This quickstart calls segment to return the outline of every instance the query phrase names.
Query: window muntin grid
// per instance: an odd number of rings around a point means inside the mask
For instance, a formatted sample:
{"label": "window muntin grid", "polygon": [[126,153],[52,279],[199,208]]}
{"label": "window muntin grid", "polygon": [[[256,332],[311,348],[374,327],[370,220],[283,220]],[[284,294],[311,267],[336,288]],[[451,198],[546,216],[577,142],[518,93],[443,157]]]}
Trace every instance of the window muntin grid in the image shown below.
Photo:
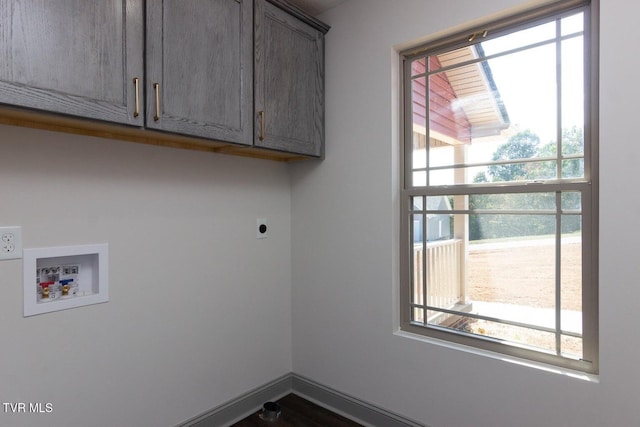
{"label": "window muntin grid", "polygon": [[[410,104],[412,145],[407,187],[442,185],[473,184],[482,170],[511,169],[523,171],[506,177],[499,174],[490,175],[489,181],[522,181],[564,179],[589,179],[588,170],[584,171],[584,67],[585,31],[575,23],[586,15],[581,11],[566,17],[562,17],[535,27],[449,51],[429,52],[409,59],[405,65],[411,83]],[[467,145],[467,154],[464,158],[451,154],[453,147]],[[510,144],[519,149],[498,151],[496,147]]]}
{"label": "window muntin grid", "polygon": [[[544,17],[542,24],[538,15],[532,28],[523,17],[521,31],[500,31],[500,37],[481,39],[480,57],[463,59],[467,46],[446,50],[441,42],[433,52],[427,47],[405,57],[405,102],[405,141],[404,188],[402,192],[402,328],[413,332],[589,372],[597,372],[597,285],[594,274],[595,244],[597,235],[595,183],[591,164],[595,150],[591,130],[593,90],[588,85],[592,72],[588,58],[582,54],[588,51],[591,23],[589,6]],[[520,63],[530,52],[552,64],[543,68],[552,75],[553,87],[545,91],[543,109],[552,125],[545,131],[548,138],[535,141],[534,150],[520,155],[492,156],[473,154],[474,147],[493,137],[494,150],[518,133],[500,137],[501,129],[490,135],[458,128],[446,135],[430,124],[435,97],[429,91],[435,76],[447,72],[476,70],[491,73],[491,65],[517,58]],[[512,311],[468,310],[461,304],[450,304],[440,283],[434,283],[433,273],[451,270],[451,254],[467,260],[469,256],[469,225],[480,218],[490,222],[502,218],[507,223],[529,222],[551,232],[543,237],[549,243],[543,263],[547,276],[545,285],[552,302],[544,307],[544,315],[525,321]],[[509,104],[500,92],[500,80],[494,75],[495,80],[486,85],[499,95],[494,107],[509,110]],[[437,317],[461,319],[459,323],[485,324],[474,331],[436,321]],[[446,247],[449,252],[448,258],[433,263],[431,247]],[[468,262],[455,280],[468,280],[469,269],[478,268]],[[456,57],[445,64],[431,59],[435,55],[447,55]],[[493,198],[494,206],[482,206],[477,203],[482,197]],[[437,216],[450,218],[433,228]],[[528,42],[522,42],[524,34],[537,35]],[[490,167],[493,173],[484,181],[480,172],[488,173]],[[533,236],[524,233],[521,240],[527,241]],[[532,334],[536,340],[517,338]],[[507,111],[507,128],[513,125]],[[521,138],[530,137],[520,127]],[[466,235],[457,230],[467,227]],[[508,300],[496,304],[514,303]]]}
{"label": "window muntin grid", "polygon": [[[582,225],[581,193],[577,191],[558,192],[475,194],[462,196],[464,209],[455,208],[457,195],[412,196],[410,210],[413,241],[411,306],[413,324],[510,341],[559,355],[566,354],[567,341],[575,343],[582,341],[581,278],[581,255]],[[466,254],[466,267],[468,278],[465,290],[461,291],[457,284],[462,278],[457,263],[464,245],[456,237],[455,223],[475,223],[474,232],[484,236],[471,235]],[[574,358],[582,356],[582,349],[573,345],[570,353]],[[534,301],[535,306],[520,303],[521,300]],[[523,276],[515,280],[512,274],[522,272]],[[569,293],[572,298],[562,298]],[[462,221],[453,220],[457,215]]]}

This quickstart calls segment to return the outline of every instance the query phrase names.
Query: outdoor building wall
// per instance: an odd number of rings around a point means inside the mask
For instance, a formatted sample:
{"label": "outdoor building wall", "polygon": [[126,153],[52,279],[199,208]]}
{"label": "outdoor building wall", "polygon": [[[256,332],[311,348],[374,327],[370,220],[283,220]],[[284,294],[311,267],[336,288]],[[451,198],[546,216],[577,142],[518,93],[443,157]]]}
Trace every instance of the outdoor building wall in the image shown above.
{"label": "outdoor building wall", "polygon": [[[2,403],[52,403],[52,413],[12,415],[0,407],[0,425],[10,427],[103,427],[107,426],[172,427],[291,372],[290,183],[286,164],[6,126],[0,126],[0,225],[21,225],[25,248],[98,243],[109,243],[110,302],[23,319],[22,260],[0,261],[0,397]],[[256,240],[256,218],[268,218],[269,238]]]}
{"label": "outdoor building wall", "polygon": [[640,86],[637,77],[640,59],[633,54],[635,19],[640,13],[640,4],[621,0],[603,0],[601,6],[600,71],[600,337],[600,374],[596,380],[579,379],[562,372],[549,371],[398,334],[399,148],[399,50],[465,28],[475,28],[495,17],[539,5],[541,1],[497,0],[489,2],[470,0],[350,0],[320,17],[333,27],[327,36],[326,55],[326,159],[321,163],[294,164],[292,177],[293,359],[294,372],[348,394],[434,427],[513,427],[566,426],[587,427],[636,425],[640,416],[640,370],[636,369],[640,338],[636,330],[637,302],[640,298],[638,251],[640,228],[634,226],[640,204],[635,183],[640,156],[634,125]]}
{"label": "outdoor building wall", "polygon": [[[428,76],[430,78],[418,79],[413,82],[412,93],[413,109],[413,124],[425,129],[429,128],[430,132],[437,132],[444,135],[457,143],[469,143],[471,139],[471,124],[463,110],[454,112],[452,105],[457,97],[455,91],[444,72]],[[415,61],[412,65],[412,76],[426,71],[425,61]],[[441,64],[437,56],[430,56],[429,61],[429,70],[440,69]],[[428,102],[430,107],[429,116],[429,126],[427,126],[426,107]],[[427,97],[427,80],[429,87],[429,97]]]}

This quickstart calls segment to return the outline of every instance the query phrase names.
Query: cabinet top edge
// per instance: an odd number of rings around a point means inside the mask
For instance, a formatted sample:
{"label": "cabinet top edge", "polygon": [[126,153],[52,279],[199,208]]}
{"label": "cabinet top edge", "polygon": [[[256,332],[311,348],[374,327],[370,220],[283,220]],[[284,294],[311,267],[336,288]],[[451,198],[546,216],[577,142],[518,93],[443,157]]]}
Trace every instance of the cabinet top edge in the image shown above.
{"label": "cabinet top edge", "polygon": [[325,23],[311,16],[305,12],[301,9],[285,0],[265,0],[270,3],[287,12],[324,34],[328,32],[331,27]]}

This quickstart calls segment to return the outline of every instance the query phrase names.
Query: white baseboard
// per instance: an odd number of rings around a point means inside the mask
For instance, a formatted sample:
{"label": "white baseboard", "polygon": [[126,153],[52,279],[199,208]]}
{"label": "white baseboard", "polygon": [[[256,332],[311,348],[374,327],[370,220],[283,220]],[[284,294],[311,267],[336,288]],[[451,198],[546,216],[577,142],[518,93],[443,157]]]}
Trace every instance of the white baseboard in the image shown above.
{"label": "white baseboard", "polygon": [[297,394],[302,397],[367,426],[380,427],[428,427],[426,425],[397,414],[375,405],[363,401],[359,399],[318,383],[312,380],[296,374],[291,374],[293,393]]}
{"label": "white baseboard", "polygon": [[212,409],[175,427],[217,427],[228,426],[242,419],[259,410],[265,402],[276,400],[292,392],[292,377],[290,373],[284,376],[276,379],[269,383],[248,392],[226,403]]}
{"label": "white baseboard", "polygon": [[215,427],[228,426],[258,411],[265,402],[277,400],[290,393],[294,393],[315,403],[364,425],[374,427],[428,427],[426,425],[353,397],[294,373],[290,373],[271,382],[248,392],[228,402],[189,420],[175,427]]}

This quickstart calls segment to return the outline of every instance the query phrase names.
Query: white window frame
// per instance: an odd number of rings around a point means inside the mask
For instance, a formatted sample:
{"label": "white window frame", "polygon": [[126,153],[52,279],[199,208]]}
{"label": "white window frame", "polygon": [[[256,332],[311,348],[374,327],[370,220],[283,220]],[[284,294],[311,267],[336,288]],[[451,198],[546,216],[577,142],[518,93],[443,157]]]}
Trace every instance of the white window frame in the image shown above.
{"label": "white window frame", "polygon": [[[530,360],[593,374],[598,374],[598,151],[598,0],[569,0],[555,3],[495,22],[480,28],[471,29],[440,40],[406,50],[400,54],[402,75],[402,114],[403,120],[401,157],[400,230],[400,330]],[[437,52],[453,50],[471,44],[470,40],[472,34],[494,37],[501,36],[577,11],[583,10],[586,16],[584,33],[585,49],[585,91],[584,95],[585,115],[584,137],[585,141],[584,161],[585,179],[557,179],[546,182],[521,182],[496,185],[462,184],[443,186],[412,186],[413,115],[412,111],[411,60]],[[458,195],[551,192],[580,191],[582,196],[582,322],[583,356],[579,360],[565,357],[559,353],[554,354],[520,346],[509,345],[494,339],[489,339],[476,335],[435,327],[412,320],[412,292],[413,244],[411,206],[412,196],[454,196]]]}

